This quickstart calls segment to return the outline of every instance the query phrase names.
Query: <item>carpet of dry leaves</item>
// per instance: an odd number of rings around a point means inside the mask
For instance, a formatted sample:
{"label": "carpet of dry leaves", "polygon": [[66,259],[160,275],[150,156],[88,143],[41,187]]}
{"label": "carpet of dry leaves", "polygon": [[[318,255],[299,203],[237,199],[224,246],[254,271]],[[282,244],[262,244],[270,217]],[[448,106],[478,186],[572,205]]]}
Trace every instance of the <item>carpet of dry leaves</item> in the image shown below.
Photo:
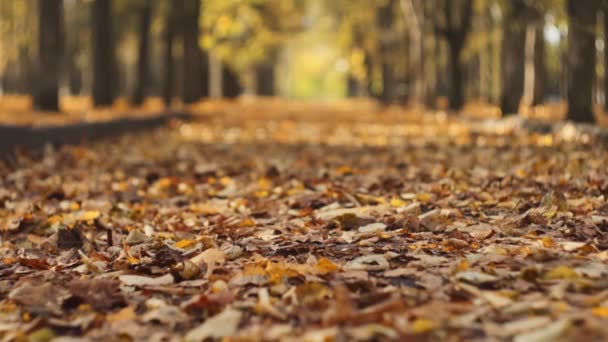
{"label": "carpet of dry leaves", "polygon": [[238,341],[473,340],[519,341],[598,340],[608,339],[608,167],[608,148],[593,129],[562,125],[533,127],[514,119],[499,121],[466,121],[440,113],[423,116],[392,111],[370,112],[362,108],[295,108],[278,110],[271,105],[246,111],[237,106],[221,115],[201,115],[199,121],[174,124],[156,131],[78,146],[46,149],[42,159],[20,152],[13,162],[0,164],[0,340],[73,341],[68,337],[83,337],[89,340],[198,341],[222,339]]}

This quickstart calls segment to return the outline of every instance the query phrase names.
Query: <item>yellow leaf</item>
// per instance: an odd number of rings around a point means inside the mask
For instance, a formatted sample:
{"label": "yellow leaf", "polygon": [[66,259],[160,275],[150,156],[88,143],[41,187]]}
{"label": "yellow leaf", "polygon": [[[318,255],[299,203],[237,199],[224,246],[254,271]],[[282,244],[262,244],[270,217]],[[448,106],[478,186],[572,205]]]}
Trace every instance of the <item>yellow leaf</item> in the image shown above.
{"label": "yellow leaf", "polygon": [[412,324],[412,331],[416,334],[421,334],[429,332],[433,330],[436,326],[434,322],[430,320],[426,319],[416,319]]}
{"label": "yellow leaf", "polygon": [[547,248],[555,248],[556,246],[555,242],[551,237],[547,236],[543,238],[542,241],[543,246]]}
{"label": "yellow leaf", "polygon": [[335,172],[339,174],[345,175],[346,174],[350,174],[354,173],[354,170],[349,166],[348,166],[344,165],[346,166],[341,166],[335,169]]}
{"label": "yellow leaf", "polygon": [[131,306],[127,307],[126,307],[119,311],[115,313],[108,314],[106,320],[109,322],[127,321],[136,319],[136,314],[134,308]]}
{"label": "yellow leaf", "polygon": [[207,204],[199,203],[201,204],[194,204],[190,205],[190,210],[191,210],[195,213],[205,215],[213,215],[218,213],[219,211],[214,207]]}
{"label": "yellow leaf", "polygon": [[266,190],[259,190],[255,192],[254,195],[259,198],[267,198],[269,196],[269,192]]}
{"label": "yellow leaf", "polygon": [[340,267],[327,258],[321,257],[317,262],[315,266],[316,270],[320,272],[319,273],[323,274],[327,274],[332,273],[340,269]]}
{"label": "yellow leaf", "polygon": [[421,202],[426,203],[432,200],[432,195],[428,193],[422,193],[417,195],[417,200]]}
{"label": "yellow leaf", "polygon": [[100,212],[98,211],[86,211],[86,212],[82,214],[81,219],[83,221],[91,221],[100,217]]}
{"label": "yellow leaf", "polygon": [[59,215],[53,215],[47,219],[47,224],[51,225],[60,222],[62,222],[62,217]]}
{"label": "yellow leaf", "polygon": [[268,276],[270,283],[274,284],[278,284],[282,282],[287,278],[297,277],[299,273],[283,264],[284,263],[278,263],[268,262],[265,270]]}
{"label": "yellow leaf", "polygon": [[233,182],[232,178],[228,177],[222,177],[220,180],[220,184],[224,185],[225,186],[226,186],[231,183]]}
{"label": "yellow leaf", "polygon": [[264,177],[263,177],[258,180],[258,188],[262,190],[268,190],[272,188],[272,182],[268,179]]}
{"label": "yellow leaf", "polygon": [[172,183],[172,180],[169,178],[165,177],[160,179],[155,182],[154,187],[162,189],[165,189],[170,187]]}
{"label": "yellow leaf", "polygon": [[174,247],[184,249],[189,247],[195,244],[196,242],[195,240],[183,239],[174,244]]}
{"label": "yellow leaf", "polygon": [[576,271],[571,268],[567,266],[561,265],[563,266],[558,266],[553,269],[549,271],[544,275],[544,279],[549,280],[572,279],[576,279],[580,276],[579,275]]}
{"label": "yellow leaf", "polygon": [[323,284],[315,282],[311,282],[309,283],[305,283],[296,287],[296,295],[300,301],[316,301],[321,300],[327,297],[331,296],[332,292],[330,288]]}
{"label": "yellow leaf", "polygon": [[237,224],[238,229],[239,228],[244,228],[251,227],[255,227],[256,225],[255,221],[249,218],[242,220]]}
{"label": "yellow leaf", "polygon": [[603,318],[608,318],[608,307],[597,307],[592,309],[592,313],[596,316]]}
{"label": "yellow leaf", "polygon": [[470,264],[469,264],[468,260],[464,259],[456,266],[456,273],[466,271],[470,268]]}
{"label": "yellow leaf", "polygon": [[394,197],[393,197],[390,202],[390,205],[394,207],[401,207],[406,205],[408,203],[398,198]]}

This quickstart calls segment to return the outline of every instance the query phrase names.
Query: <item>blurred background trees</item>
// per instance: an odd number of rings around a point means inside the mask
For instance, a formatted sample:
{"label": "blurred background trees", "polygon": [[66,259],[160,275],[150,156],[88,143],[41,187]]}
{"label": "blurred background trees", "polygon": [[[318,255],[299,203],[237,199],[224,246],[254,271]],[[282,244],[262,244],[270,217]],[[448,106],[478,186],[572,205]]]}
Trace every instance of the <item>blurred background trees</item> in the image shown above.
{"label": "blurred background trees", "polygon": [[53,112],[60,110],[60,97],[70,95],[89,96],[94,106],[109,106],[119,98],[127,99],[134,106],[140,106],[152,98],[162,98],[166,105],[193,104],[211,97],[235,98],[243,94],[295,98],[335,99],[345,97],[372,98],[386,105],[415,106],[460,111],[472,102],[494,105],[505,115],[525,112],[555,103],[568,103],[567,118],[579,122],[593,122],[602,108],[608,109],[606,98],[608,54],[605,50],[608,34],[608,0],[205,0],[7,0],[0,2],[0,87],[2,94],[30,94],[35,108]]}

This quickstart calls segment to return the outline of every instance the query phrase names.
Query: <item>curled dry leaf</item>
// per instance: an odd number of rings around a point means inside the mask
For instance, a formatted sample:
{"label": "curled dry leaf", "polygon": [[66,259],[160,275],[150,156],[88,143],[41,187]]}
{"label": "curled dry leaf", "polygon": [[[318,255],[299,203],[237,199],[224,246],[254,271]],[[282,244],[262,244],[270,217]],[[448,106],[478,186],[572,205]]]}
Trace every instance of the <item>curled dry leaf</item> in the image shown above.
{"label": "curled dry leaf", "polygon": [[571,321],[568,319],[561,319],[549,324],[545,324],[539,327],[533,331],[515,336],[513,340],[515,342],[550,342],[562,340],[565,340],[565,334],[572,325]]}
{"label": "curled dry leaf", "polygon": [[160,286],[169,285],[174,283],[174,277],[170,274],[166,274],[166,275],[154,278],[155,277],[150,277],[135,275],[123,275],[119,276],[119,280],[124,284],[128,286],[144,287],[149,286]]}
{"label": "curled dry leaf", "polygon": [[470,271],[463,271],[465,272],[460,272],[455,275],[455,279],[461,281],[475,285],[480,285],[497,282],[501,279],[496,276],[480,272]]}
{"label": "curled dry leaf", "polygon": [[189,331],[185,336],[185,341],[190,342],[201,342],[209,338],[217,339],[231,336],[235,334],[242,317],[242,312],[238,310],[230,308],[228,308],[217,315],[208,319],[201,325]]}
{"label": "curled dry leaf", "polygon": [[361,233],[371,233],[380,232],[385,230],[387,226],[383,223],[372,223],[364,226],[359,227],[358,230]]}
{"label": "curled dry leaf", "polygon": [[376,271],[380,271],[388,269],[391,266],[384,255],[369,255],[367,256],[362,256],[348,262],[344,265],[344,270],[355,270]]}

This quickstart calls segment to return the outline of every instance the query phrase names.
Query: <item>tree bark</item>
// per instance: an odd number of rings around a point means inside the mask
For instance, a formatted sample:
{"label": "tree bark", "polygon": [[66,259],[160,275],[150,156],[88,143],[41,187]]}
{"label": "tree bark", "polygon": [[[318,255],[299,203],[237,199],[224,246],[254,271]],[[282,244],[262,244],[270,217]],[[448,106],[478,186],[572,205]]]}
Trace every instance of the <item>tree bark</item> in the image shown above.
{"label": "tree bark", "polygon": [[152,12],[152,8],[150,2],[146,1],[141,9],[140,18],[138,49],[137,76],[135,89],[132,101],[134,105],[141,105],[146,97],[149,79],[149,67],[150,61],[149,57],[150,43],[150,31]]}
{"label": "tree bark", "polygon": [[409,99],[412,103],[420,104],[424,102],[425,98],[425,86],[424,73],[425,69],[424,56],[424,21],[423,4],[421,0],[400,0],[401,8],[405,18],[411,25],[408,26],[409,45],[409,68],[411,72]]}
{"label": "tree bark", "polygon": [[500,105],[503,115],[510,115],[518,113],[520,104],[524,91],[524,74],[526,43],[526,31],[527,25],[523,18],[526,14],[526,5],[524,0],[513,0],[508,3],[509,8],[504,19],[503,30],[504,34],[502,48],[502,87]]}
{"label": "tree bark", "polygon": [[443,0],[442,6],[445,22],[443,27],[435,23],[435,31],[446,39],[448,46],[448,55],[449,59],[448,64],[448,106],[450,110],[458,111],[464,106],[464,78],[462,60],[462,52],[471,28],[471,23],[473,11],[473,0]]}
{"label": "tree bark", "polygon": [[256,81],[257,85],[256,87],[257,91],[257,95],[262,96],[273,96],[276,94],[275,83],[275,63],[268,63],[260,65],[256,68]]}
{"label": "tree bark", "polygon": [[[439,93],[438,88],[438,76],[439,66],[437,54],[439,50],[439,42],[431,27],[430,32],[427,32],[428,36],[427,39],[423,39],[423,42],[428,40],[427,48],[424,74],[425,74],[425,100],[424,98],[425,104],[428,108],[436,108],[437,102],[437,97]],[[426,25],[427,27],[433,25]]]}
{"label": "tree bark", "polygon": [[113,85],[114,85],[115,60],[112,33],[111,8],[112,0],[94,0],[92,8],[92,16],[93,64],[93,84],[92,88],[93,102],[95,106],[111,106],[114,99]]}
{"label": "tree bark", "polygon": [[536,106],[542,104],[545,96],[545,79],[546,75],[545,66],[545,42],[543,36],[544,21],[540,21],[528,25],[526,37],[525,60],[525,82],[523,99],[523,103],[528,106]]}
{"label": "tree bark", "polygon": [[596,121],[593,113],[593,82],[595,75],[596,58],[595,47],[595,24],[597,21],[597,13],[600,9],[598,0],[568,0],[567,9],[569,22],[568,49],[568,111],[567,118],[575,122],[588,123],[592,123]]}
{"label": "tree bark", "polygon": [[448,40],[449,50],[449,57],[450,61],[448,64],[449,73],[448,94],[448,105],[450,110],[460,110],[464,105],[464,87],[463,66],[461,58],[463,47],[463,43],[455,39]]}
{"label": "tree bark", "polygon": [[604,73],[604,111],[608,113],[608,1],[604,1],[603,21],[604,29],[604,68],[605,72]]}
{"label": "tree bark", "polygon": [[66,50],[66,63],[67,81],[68,85],[69,93],[73,95],[77,95],[81,93],[83,86],[83,73],[78,64],[77,57],[78,59],[78,51],[77,44],[70,42]]}
{"label": "tree bark", "polygon": [[173,96],[174,74],[173,51],[173,45],[175,29],[175,20],[176,12],[172,6],[165,18],[165,25],[163,35],[163,42],[164,46],[163,57],[163,65],[164,69],[162,91],[162,95],[163,101],[166,107],[170,107],[172,102]]}
{"label": "tree bark", "polygon": [[382,75],[382,93],[378,95],[380,100],[384,105],[392,103],[396,100],[396,83],[397,79],[393,69],[393,61],[390,60],[390,53],[396,48],[388,38],[393,30],[394,16],[394,11],[395,0],[389,0],[382,6],[377,9],[376,16],[376,20],[378,24],[380,32],[379,52],[380,68]]}
{"label": "tree bark", "polygon": [[185,0],[184,5],[183,32],[183,50],[184,67],[183,82],[183,102],[187,104],[193,103],[208,95],[208,58],[201,50],[199,46],[199,20],[201,5],[201,0]]}
{"label": "tree bark", "polygon": [[63,46],[63,31],[62,27],[63,13],[63,4],[62,0],[39,0],[38,4],[39,16],[39,29],[38,38],[39,54],[38,74],[34,98],[34,107],[41,110],[48,111],[59,111],[59,89],[60,69]]}
{"label": "tree bark", "polygon": [[242,89],[239,78],[238,74],[228,65],[224,64],[222,70],[222,96],[226,98],[233,99],[238,97],[242,93]]}

